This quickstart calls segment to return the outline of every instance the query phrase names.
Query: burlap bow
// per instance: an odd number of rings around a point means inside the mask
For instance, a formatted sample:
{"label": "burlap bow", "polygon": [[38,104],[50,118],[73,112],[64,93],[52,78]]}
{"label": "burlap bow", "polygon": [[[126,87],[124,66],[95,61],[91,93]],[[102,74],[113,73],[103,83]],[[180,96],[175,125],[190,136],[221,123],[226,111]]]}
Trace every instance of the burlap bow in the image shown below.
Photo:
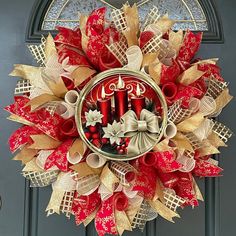
{"label": "burlap bow", "polygon": [[145,152],[155,145],[157,139],[160,132],[158,117],[151,112],[145,109],[141,110],[140,119],[139,121],[134,111],[130,110],[124,114],[121,118],[121,121],[123,125],[123,130],[126,137],[131,137],[130,142],[127,149],[129,155],[130,154],[137,154],[137,155]]}

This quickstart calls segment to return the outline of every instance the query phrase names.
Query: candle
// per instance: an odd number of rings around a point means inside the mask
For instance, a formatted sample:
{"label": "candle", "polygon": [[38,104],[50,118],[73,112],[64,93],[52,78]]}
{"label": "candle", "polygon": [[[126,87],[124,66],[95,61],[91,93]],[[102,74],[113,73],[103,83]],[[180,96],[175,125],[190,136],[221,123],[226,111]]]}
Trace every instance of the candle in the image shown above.
{"label": "candle", "polygon": [[143,109],[144,109],[146,105],[145,101],[145,97],[141,95],[141,92],[139,84],[137,84],[136,95],[135,97],[131,98],[131,108],[136,114],[138,118],[140,118],[140,114],[142,110]]}
{"label": "candle", "polygon": [[118,122],[122,116],[128,111],[128,91],[125,87],[124,82],[121,77],[120,75],[119,78],[118,82],[117,87],[114,91],[115,107],[116,120],[117,118]]}
{"label": "candle", "polygon": [[101,97],[102,98],[97,101],[98,110],[101,112],[102,116],[103,114],[102,121],[102,126],[107,126],[107,125],[111,120],[111,100],[110,98],[106,98],[105,90],[104,86],[102,86]]}

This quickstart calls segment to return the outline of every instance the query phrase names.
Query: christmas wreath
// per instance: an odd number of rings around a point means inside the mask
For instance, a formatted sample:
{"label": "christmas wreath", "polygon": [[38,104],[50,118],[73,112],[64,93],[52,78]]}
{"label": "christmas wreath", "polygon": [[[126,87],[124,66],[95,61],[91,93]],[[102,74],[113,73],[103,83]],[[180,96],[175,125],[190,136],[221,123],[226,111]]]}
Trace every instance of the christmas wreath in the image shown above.
{"label": "christmas wreath", "polygon": [[220,68],[216,65],[217,59],[202,60],[194,57],[200,47],[202,33],[175,31],[170,30],[174,23],[167,15],[159,16],[158,9],[154,6],[144,20],[140,23],[137,7],[126,4],[120,9],[116,9],[111,12],[111,20],[105,19],[106,8],[95,9],[90,15],[81,15],[79,27],[73,30],[58,26],[58,33],[54,38],[50,35],[41,38],[41,44],[28,46],[40,67],[16,64],[10,76],[20,77],[15,89],[14,103],[4,108],[10,113],[9,120],[24,124],[14,132],[9,139],[10,150],[14,153],[18,151],[14,159],[20,161],[25,165],[22,171],[23,176],[30,181],[32,187],[44,187],[52,184],[52,195],[46,210],[48,215],[64,213],[68,217],[74,215],[77,226],[82,223],[86,226],[94,219],[97,232],[101,236],[108,234],[121,235],[126,230],[131,231],[135,228],[144,229],[146,222],[155,219],[158,215],[173,223],[173,217],[178,217],[177,207],[198,206],[198,201],[203,199],[194,177],[218,177],[222,170],[212,155],[219,153],[219,147],[224,146],[233,133],[227,127],[215,119],[232,98],[229,94],[228,85],[220,75]]}

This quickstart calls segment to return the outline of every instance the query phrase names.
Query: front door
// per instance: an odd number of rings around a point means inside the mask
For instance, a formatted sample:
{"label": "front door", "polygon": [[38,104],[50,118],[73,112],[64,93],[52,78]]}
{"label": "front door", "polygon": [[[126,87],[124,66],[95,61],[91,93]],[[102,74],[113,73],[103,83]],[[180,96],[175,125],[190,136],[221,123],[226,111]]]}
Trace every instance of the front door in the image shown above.
{"label": "front door", "polygon": [[[1,199],[0,222],[0,236],[77,236],[95,236],[96,232],[92,223],[85,230],[82,226],[76,227],[73,219],[68,220],[63,216],[54,215],[47,218],[45,211],[51,192],[51,188],[30,188],[28,182],[20,175],[21,167],[17,162],[11,161],[11,154],[8,148],[7,139],[13,131],[17,128],[17,124],[10,122],[5,119],[7,114],[1,109],[0,124],[1,138],[0,179],[0,193]],[[193,210],[189,208],[180,211],[181,219],[177,219],[175,224],[172,224],[159,217],[154,221],[147,224],[143,234],[140,232],[125,233],[124,235],[137,236],[168,236],[173,235],[180,236],[231,236],[236,235],[235,215],[236,209],[235,199],[236,191],[236,174],[235,170],[236,162],[234,155],[236,151],[236,146],[233,145],[236,140],[234,136],[230,141],[228,149],[222,149],[221,155],[219,156],[220,164],[225,170],[223,176],[219,179],[208,179],[199,181],[199,185],[205,197],[205,202],[201,203],[199,207]],[[26,28],[28,24],[28,20],[35,0],[0,0],[0,84],[1,108],[11,103],[15,84],[14,78],[7,77],[12,68],[12,64],[17,63],[32,64],[33,62],[25,42]],[[204,58],[219,57],[220,59],[219,63],[222,68],[222,74],[226,81],[230,82],[231,94],[236,93],[236,83],[234,75],[236,48],[235,44],[236,32],[236,28],[234,24],[236,20],[236,2],[233,0],[216,0],[216,9],[221,17],[223,29],[224,39],[224,43],[207,43],[202,45],[199,55]],[[234,123],[235,107],[234,101],[221,113],[220,120],[225,123],[234,130],[236,130],[236,124]],[[208,14],[214,14],[214,12],[208,12]],[[182,0],[184,3],[189,2]]]}

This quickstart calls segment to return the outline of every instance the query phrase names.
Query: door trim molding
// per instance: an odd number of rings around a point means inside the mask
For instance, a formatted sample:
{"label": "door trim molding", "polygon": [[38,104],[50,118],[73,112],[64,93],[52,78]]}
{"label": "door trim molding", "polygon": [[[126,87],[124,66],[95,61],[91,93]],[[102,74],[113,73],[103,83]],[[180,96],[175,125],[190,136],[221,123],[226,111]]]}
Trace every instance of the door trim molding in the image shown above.
{"label": "door trim molding", "polygon": [[[56,33],[56,31],[53,31],[41,30],[41,28],[45,14],[46,14],[47,10],[50,5],[52,0],[35,0],[35,3],[32,9],[28,23],[26,34],[26,42],[29,43],[39,43],[42,35],[47,35],[50,31],[54,36]],[[203,39],[203,43],[224,43],[224,39],[221,20],[217,11],[217,7],[215,1],[216,0],[199,0],[199,2],[206,16],[208,24],[209,30],[204,32]]]}
{"label": "door trim molding", "polygon": [[25,179],[25,187],[24,196],[25,194],[24,203],[24,215],[23,232],[23,236],[37,236],[38,234],[38,205],[39,207],[38,201],[39,189],[37,188],[30,187],[30,181]]}

